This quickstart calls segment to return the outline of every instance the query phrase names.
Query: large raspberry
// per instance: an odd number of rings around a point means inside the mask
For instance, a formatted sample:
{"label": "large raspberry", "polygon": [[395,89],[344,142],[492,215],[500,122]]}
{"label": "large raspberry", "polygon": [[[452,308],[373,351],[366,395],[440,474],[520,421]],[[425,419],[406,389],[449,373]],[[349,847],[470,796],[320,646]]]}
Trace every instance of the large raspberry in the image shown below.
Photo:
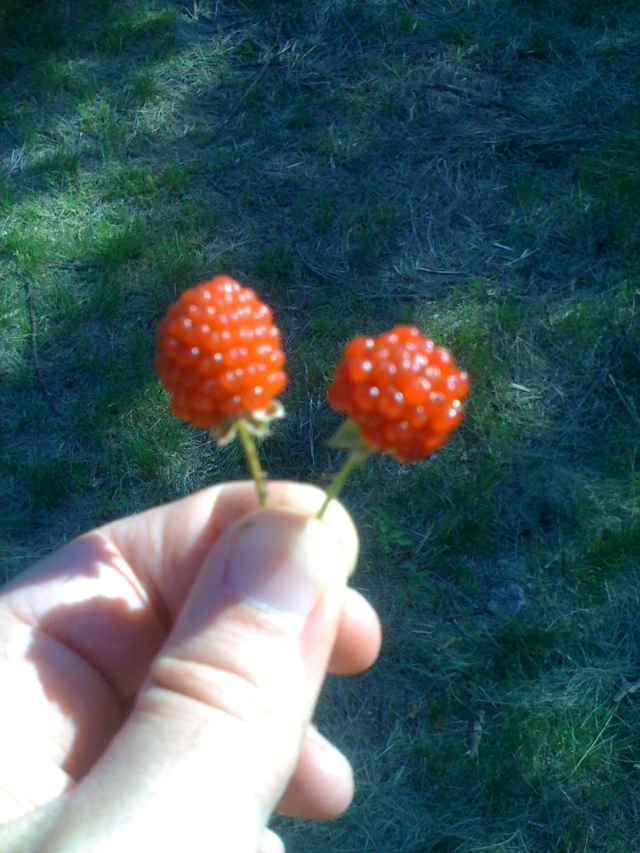
{"label": "large raspberry", "polygon": [[280,332],[273,322],[271,309],[260,300],[252,289],[244,287],[227,275],[219,275],[210,280],[184,291],[176,302],[171,305],[157,332],[157,353],[155,368],[172,396],[170,406],[174,414],[200,428],[215,428],[221,436],[233,430],[234,423],[240,418],[254,427],[283,411],[275,399],[286,385],[287,378],[283,371],[284,355],[280,348]]}
{"label": "large raspberry", "polygon": [[446,442],[449,432],[459,424],[463,415],[462,400],[470,390],[467,372],[457,369],[449,352],[421,334],[414,326],[399,325],[377,337],[358,337],[348,343],[328,391],[329,400],[333,408],[345,412],[359,428],[363,441],[373,449],[390,453],[402,462],[410,462],[425,457]]}

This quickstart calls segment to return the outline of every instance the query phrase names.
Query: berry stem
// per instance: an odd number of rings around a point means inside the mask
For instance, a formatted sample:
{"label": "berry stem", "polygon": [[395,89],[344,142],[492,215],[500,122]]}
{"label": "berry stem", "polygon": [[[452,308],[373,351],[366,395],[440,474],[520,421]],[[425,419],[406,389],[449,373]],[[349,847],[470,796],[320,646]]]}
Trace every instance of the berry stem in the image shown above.
{"label": "berry stem", "polygon": [[261,507],[266,507],[268,503],[268,497],[266,485],[266,478],[261,466],[255,442],[248,428],[240,419],[237,424],[237,429],[242,445],[244,453],[250,473],[255,483],[259,501]]}
{"label": "berry stem", "polygon": [[371,452],[371,449],[363,445],[358,445],[351,450],[347,458],[342,466],[334,476],[327,492],[325,499],[316,516],[317,520],[322,520],[328,506],[333,499],[337,497],[352,470],[367,459]]}

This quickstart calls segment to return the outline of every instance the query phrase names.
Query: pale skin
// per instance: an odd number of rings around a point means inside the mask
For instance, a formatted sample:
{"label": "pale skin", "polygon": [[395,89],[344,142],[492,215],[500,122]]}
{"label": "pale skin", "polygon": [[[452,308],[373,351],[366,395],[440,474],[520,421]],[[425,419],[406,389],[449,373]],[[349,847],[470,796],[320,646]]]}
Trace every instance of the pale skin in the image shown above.
{"label": "pale skin", "polygon": [[165,851],[244,853],[283,851],[282,841],[266,827],[274,810],[290,816],[318,819],[334,818],[347,808],[354,792],[350,764],[312,725],[316,702],[327,672],[345,675],[361,672],[374,662],[380,647],[380,624],[372,607],[346,583],[357,561],[358,537],[349,515],[333,500],[321,522],[312,518],[325,497],[319,489],[294,483],[269,483],[269,509],[259,509],[253,483],[239,483],[209,488],[182,500],[107,525],[78,538],[39,562],[0,591],[0,853],[39,853]]}

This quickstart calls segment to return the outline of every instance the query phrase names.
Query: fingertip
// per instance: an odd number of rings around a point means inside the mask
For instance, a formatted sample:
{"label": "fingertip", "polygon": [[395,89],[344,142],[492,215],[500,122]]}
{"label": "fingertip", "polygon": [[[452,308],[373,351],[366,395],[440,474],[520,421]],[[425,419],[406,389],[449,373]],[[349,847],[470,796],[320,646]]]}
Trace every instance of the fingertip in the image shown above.
{"label": "fingertip", "polygon": [[267,828],[264,831],[259,843],[256,853],[285,853],[285,846],[281,838],[273,831]]}
{"label": "fingertip", "polygon": [[364,671],[370,667],[378,657],[382,642],[382,630],[379,618],[373,606],[355,589],[347,588],[345,592],[336,641],[330,661],[329,670],[333,675],[353,675]]}
{"label": "fingertip", "polygon": [[[311,518],[316,516],[327,494],[320,488],[311,484],[292,481],[276,481],[267,482],[269,508],[281,508],[293,510]],[[218,494],[214,509],[216,529],[221,532],[249,513],[260,509],[254,484],[250,481],[226,484]],[[337,500],[332,500],[328,506],[322,521],[329,526],[339,538],[350,567],[348,574],[352,574],[356,565],[359,549],[359,537],[354,523],[344,506]]]}
{"label": "fingertip", "polygon": [[277,806],[277,811],[286,816],[315,820],[329,820],[339,816],[349,807],[353,798],[355,787],[353,771],[350,763],[344,755],[311,724],[308,728],[300,752],[296,769],[284,794]]}
{"label": "fingertip", "polygon": [[[269,497],[273,505],[292,507],[311,517],[316,516],[326,497],[326,492],[315,485],[290,481],[275,481],[269,485]],[[335,499],[328,504],[322,520],[326,524],[331,527],[340,540],[351,567],[349,575],[354,571],[359,551],[359,536],[352,518],[342,503]]]}

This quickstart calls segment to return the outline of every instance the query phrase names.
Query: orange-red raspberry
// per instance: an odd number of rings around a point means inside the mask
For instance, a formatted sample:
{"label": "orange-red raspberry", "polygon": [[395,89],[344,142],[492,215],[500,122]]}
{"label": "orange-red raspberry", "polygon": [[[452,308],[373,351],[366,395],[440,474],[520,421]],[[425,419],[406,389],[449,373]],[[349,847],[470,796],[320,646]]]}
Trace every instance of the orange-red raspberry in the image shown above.
{"label": "orange-red raspberry", "polygon": [[458,426],[463,416],[462,400],[469,392],[469,381],[466,371],[457,369],[448,350],[438,346],[412,326],[400,325],[376,337],[357,337],[348,343],[327,393],[333,408],[345,412],[358,426],[364,442],[375,450],[388,452],[403,462],[411,462],[426,456],[445,443],[451,430]]}
{"label": "orange-red raspberry", "polygon": [[286,385],[286,375],[282,370],[285,358],[280,348],[280,332],[273,322],[271,309],[259,299],[252,289],[244,287],[227,275],[219,275],[210,280],[184,291],[176,302],[170,306],[157,331],[157,353],[155,368],[171,395],[170,407],[174,414],[200,428],[210,428],[242,418],[260,420],[262,415],[275,405],[275,398]]}

